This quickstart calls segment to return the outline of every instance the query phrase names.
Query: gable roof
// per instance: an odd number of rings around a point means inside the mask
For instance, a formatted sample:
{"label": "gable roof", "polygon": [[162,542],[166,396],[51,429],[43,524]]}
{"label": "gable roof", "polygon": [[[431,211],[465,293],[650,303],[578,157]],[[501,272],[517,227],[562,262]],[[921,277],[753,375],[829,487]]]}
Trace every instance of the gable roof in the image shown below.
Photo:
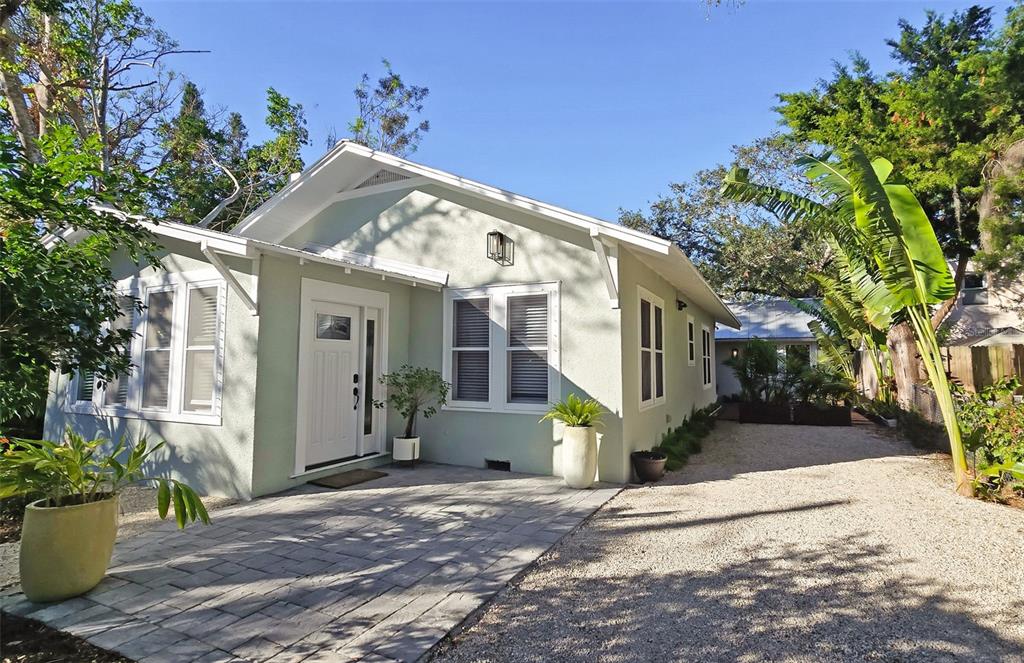
{"label": "gable roof", "polygon": [[721,323],[738,328],[740,323],[727,306],[709,286],[684,253],[675,243],[613,223],[562,208],[372,149],[347,140],[342,140],[272,197],[236,225],[231,234],[278,244],[321,211],[335,202],[359,195],[432,185],[467,194],[478,199],[523,212],[550,222],[577,229],[600,241],[620,245],[641,256],[648,265]]}
{"label": "gable roof", "polygon": [[774,299],[765,301],[738,303],[729,303],[730,308],[734,311],[742,326],[742,331],[719,331],[716,335],[716,341],[741,341],[756,338],[771,340],[805,340],[810,341],[815,339],[807,324],[815,319],[785,299]]}

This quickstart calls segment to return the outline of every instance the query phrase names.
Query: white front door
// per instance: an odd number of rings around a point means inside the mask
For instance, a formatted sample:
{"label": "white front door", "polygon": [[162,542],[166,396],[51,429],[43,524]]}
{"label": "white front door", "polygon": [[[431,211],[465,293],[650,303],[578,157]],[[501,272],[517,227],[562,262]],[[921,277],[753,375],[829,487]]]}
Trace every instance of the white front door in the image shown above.
{"label": "white front door", "polygon": [[310,316],[309,324],[301,326],[307,337],[301,345],[304,349],[305,369],[304,373],[306,402],[300,404],[306,411],[305,469],[357,457],[362,436],[357,427],[361,418],[360,407],[362,332],[361,307],[336,303],[314,301],[305,315]]}

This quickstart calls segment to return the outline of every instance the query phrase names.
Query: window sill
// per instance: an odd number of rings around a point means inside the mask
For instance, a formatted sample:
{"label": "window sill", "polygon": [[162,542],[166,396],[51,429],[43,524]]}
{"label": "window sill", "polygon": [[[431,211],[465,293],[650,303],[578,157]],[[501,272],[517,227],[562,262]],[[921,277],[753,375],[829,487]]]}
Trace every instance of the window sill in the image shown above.
{"label": "window sill", "polygon": [[162,421],[176,423],[186,423],[202,425],[220,426],[222,422],[222,415],[209,413],[174,413],[163,411],[137,411],[122,407],[102,407],[91,404],[75,404],[64,407],[64,413],[130,419],[136,419],[146,421]]}
{"label": "window sill", "polygon": [[458,403],[454,404],[450,403],[442,407],[442,411],[491,413],[496,414],[533,414],[533,415],[546,413],[551,407],[547,404],[509,404],[502,406],[493,407],[488,404],[479,405]]}
{"label": "window sill", "polygon": [[642,412],[663,406],[666,402],[666,398],[664,396],[659,399],[647,402],[641,402],[639,406],[639,411]]}

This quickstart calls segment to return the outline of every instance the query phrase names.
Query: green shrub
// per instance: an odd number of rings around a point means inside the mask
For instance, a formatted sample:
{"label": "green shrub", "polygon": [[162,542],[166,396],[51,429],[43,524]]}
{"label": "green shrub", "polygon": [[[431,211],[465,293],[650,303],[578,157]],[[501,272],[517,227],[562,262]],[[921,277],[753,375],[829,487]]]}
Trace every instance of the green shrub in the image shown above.
{"label": "green shrub", "polygon": [[1024,490],[1024,403],[1015,403],[1013,395],[1021,386],[1017,378],[1006,378],[974,395],[962,392],[958,394],[958,417],[964,435],[966,449],[974,451],[979,481],[997,486],[1007,477],[1010,484],[1017,490]]}
{"label": "green shrub", "polygon": [[715,423],[715,417],[711,414],[719,409],[717,403],[695,411],[677,427],[668,429],[662,436],[661,442],[654,450],[663,452],[667,455],[666,469],[673,471],[680,469],[686,462],[690,455],[698,453],[702,450],[701,439],[709,434]]}

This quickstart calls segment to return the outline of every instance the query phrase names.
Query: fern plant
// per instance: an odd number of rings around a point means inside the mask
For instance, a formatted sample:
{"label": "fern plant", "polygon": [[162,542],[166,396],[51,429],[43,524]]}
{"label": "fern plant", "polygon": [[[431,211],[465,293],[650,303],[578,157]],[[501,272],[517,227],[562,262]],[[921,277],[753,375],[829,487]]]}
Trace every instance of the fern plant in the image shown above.
{"label": "fern plant", "polygon": [[548,412],[542,417],[541,422],[548,420],[564,422],[566,426],[577,427],[596,427],[602,425],[601,419],[606,411],[595,399],[582,399],[573,392],[564,400],[552,404]]}

